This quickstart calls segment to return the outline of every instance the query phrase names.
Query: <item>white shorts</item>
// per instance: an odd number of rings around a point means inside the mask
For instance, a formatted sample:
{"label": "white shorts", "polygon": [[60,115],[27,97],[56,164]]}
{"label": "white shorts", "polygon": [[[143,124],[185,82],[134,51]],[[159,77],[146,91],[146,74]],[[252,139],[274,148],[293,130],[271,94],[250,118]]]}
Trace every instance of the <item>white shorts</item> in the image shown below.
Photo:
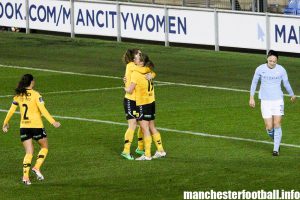
{"label": "white shorts", "polygon": [[280,116],[284,115],[284,101],[282,100],[261,100],[261,111],[263,119],[272,118],[272,116]]}

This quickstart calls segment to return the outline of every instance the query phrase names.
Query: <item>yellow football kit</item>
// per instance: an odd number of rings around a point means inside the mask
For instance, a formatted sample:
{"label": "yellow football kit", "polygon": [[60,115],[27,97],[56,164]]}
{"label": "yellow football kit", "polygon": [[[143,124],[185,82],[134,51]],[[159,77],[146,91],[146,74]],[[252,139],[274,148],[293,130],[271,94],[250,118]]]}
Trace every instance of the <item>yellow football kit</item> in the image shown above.
{"label": "yellow football kit", "polygon": [[[32,138],[36,140],[42,139],[47,136],[45,132],[44,127],[42,120],[42,114],[52,125],[55,121],[44,106],[44,102],[41,95],[36,91],[28,88],[27,93],[29,95],[16,96],[13,98],[13,102],[5,119],[3,124],[7,125],[12,116],[16,110],[19,105],[20,109],[21,118],[20,123],[20,128],[21,140],[22,142],[28,139]],[[23,180],[29,180],[29,175],[33,154],[26,154],[23,161]],[[33,169],[39,171],[48,153],[48,148],[41,148],[38,154],[38,157],[35,165]]]}
{"label": "yellow football kit", "polygon": [[[135,92],[134,90],[132,94],[127,93],[125,94],[124,103],[124,108],[127,120],[132,119],[136,119],[137,116],[138,118],[138,114],[136,110],[136,97]],[[131,62],[127,64],[125,74],[126,81],[125,85],[125,89],[129,87],[131,83],[131,77],[132,73],[136,70],[141,73],[143,74],[143,78],[146,80],[145,74],[150,73],[152,73],[151,74],[153,78],[157,75],[148,67],[138,67],[133,63],[135,62]],[[130,147],[133,139],[134,131],[129,128],[128,128],[125,134],[124,139],[125,143],[124,145],[124,149],[122,153],[128,160],[127,155],[130,155]],[[143,134],[139,126],[138,137],[138,141],[139,149],[143,151],[144,145],[143,138]]]}

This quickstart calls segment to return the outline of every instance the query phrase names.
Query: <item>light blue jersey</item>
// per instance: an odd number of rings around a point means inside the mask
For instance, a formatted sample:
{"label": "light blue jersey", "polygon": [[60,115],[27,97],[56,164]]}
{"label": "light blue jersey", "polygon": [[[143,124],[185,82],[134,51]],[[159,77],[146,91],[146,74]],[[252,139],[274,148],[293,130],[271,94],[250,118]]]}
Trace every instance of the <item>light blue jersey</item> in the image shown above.
{"label": "light blue jersey", "polygon": [[276,64],[276,66],[272,69],[267,66],[267,64],[263,64],[256,68],[256,69],[252,82],[250,92],[250,96],[254,96],[259,79],[261,82],[259,93],[259,99],[264,100],[278,100],[283,99],[283,93],[281,89],[281,82],[283,82],[283,84],[290,96],[294,96],[294,93],[292,89],[288,80],[288,78],[286,70],[280,65]]}

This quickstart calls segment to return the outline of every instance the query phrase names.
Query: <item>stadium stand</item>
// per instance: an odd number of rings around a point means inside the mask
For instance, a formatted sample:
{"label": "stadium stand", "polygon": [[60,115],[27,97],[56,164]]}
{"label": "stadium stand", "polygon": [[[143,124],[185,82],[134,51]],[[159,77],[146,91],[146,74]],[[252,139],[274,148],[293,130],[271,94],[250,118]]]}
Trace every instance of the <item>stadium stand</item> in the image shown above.
{"label": "stadium stand", "polygon": [[288,4],[284,10],[284,14],[293,15],[300,15],[300,0],[290,0],[288,3]]}
{"label": "stadium stand", "polygon": [[[298,11],[299,9],[299,0],[291,0],[288,4],[288,0],[127,0],[120,0],[124,2],[141,3],[153,4],[164,5],[185,6],[189,7],[210,8],[211,8],[231,10],[252,11],[253,12],[264,12],[279,13],[283,14],[285,9],[290,3],[292,1],[297,1],[298,3]],[[234,2],[234,5],[232,5],[232,1]]]}

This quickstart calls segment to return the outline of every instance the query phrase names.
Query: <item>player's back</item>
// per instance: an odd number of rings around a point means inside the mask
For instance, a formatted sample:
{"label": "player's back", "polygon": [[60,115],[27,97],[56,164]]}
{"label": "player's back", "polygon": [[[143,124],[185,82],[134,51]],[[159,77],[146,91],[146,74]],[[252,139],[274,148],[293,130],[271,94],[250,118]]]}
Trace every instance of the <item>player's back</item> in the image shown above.
{"label": "player's back", "polygon": [[38,106],[38,103],[43,103],[43,100],[41,96],[37,91],[30,89],[31,90],[27,90],[27,95],[17,96],[14,97],[14,104],[19,105],[20,109],[21,117],[20,124],[20,128],[44,128],[41,116],[41,113]]}
{"label": "player's back", "polygon": [[140,68],[146,68],[144,67],[136,67],[137,71],[134,71],[132,75],[132,81],[137,84],[136,85],[135,91],[136,97],[136,104],[139,105],[144,105],[149,104],[155,101],[154,88],[153,80],[147,80],[144,73],[141,73],[137,70]]}

